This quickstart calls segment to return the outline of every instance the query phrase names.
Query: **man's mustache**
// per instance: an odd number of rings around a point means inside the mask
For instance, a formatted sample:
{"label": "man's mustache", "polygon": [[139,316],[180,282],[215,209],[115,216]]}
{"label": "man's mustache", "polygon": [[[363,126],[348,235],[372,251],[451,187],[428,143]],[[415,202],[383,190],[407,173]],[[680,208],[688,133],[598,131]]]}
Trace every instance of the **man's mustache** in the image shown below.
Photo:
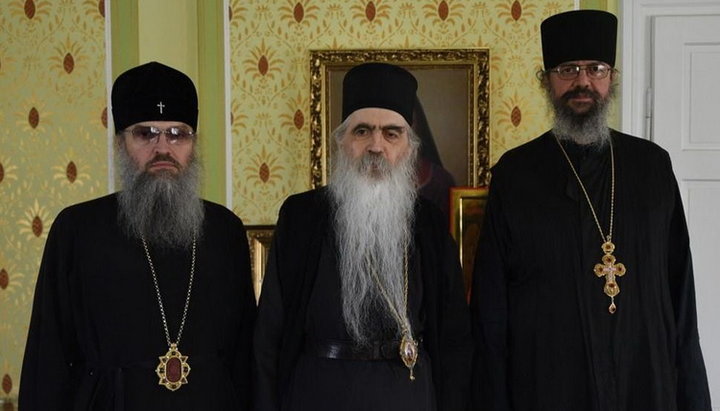
{"label": "man's mustache", "polygon": [[173,164],[176,168],[180,169],[180,163],[171,156],[168,154],[157,154],[151,161],[147,163],[146,168],[147,169],[148,169],[158,162],[169,162]]}
{"label": "man's mustache", "polygon": [[392,168],[391,164],[380,154],[376,153],[365,153],[361,158],[359,162],[359,170],[364,173],[371,173],[379,176],[383,176],[389,174]]}
{"label": "man's mustache", "polygon": [[573,98],[577,98],[590,97],[596,102],[601,100],[600,94],[596,92],[586,88],[577,88],[570,90],[563,94],[561,98],[565,102],[566,102]]}

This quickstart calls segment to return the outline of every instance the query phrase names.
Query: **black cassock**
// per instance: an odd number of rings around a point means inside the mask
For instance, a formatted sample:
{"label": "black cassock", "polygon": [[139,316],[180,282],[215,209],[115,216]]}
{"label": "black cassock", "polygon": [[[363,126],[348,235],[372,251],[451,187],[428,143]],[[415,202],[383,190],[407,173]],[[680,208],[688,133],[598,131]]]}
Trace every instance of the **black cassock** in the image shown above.
{"label": "black cassock", "polygon": [[[419,203],[416,212],[413,246],[409,253],[409,313],[415,337],[423,339],[420,357],[415,368],[416,381],[409,381],[409,372],[399,358],[367,361],[323,358],[308,351],[306,342],[342,341],[347,345],[352,343],[343,322],[335,240],[329,217],[332,212],[326,188],[290,197],[281,210],[264,280],[254,340],[256,371],[254,381],[256,410],[457,410],[466,410],[472,345],[468,309],[463,296],[463,284],[456,249],[439,210],[424,200]],[[377,340],[387,341],[392,338],[392,320],[386,318],[380,322]]]}
{"label": "black cassock", "polygon": [[[37,284],[21,379],[19,405],[22,410],[221,410],[248,409],[250,400],[250,347],[255,308],[245,231],[240,219],[222,206],[205,201],[203,232],[197,243],[195,274],[187,317],[179,347],[191,367],[187,383],[174,393],[159,384],[155,368],[168,349],[151,272],[141,242],[123,235],[117,223],[117,198],[115,194],[64,209],[55,220],[46,244]],[[191,250],[164,250],[150,246],[150,252],[157,275],[171,339],[176,339],[188,288],[191,260]]]}
{"label": "black cassock", "polygon": [[[494,168],[484,226],[476,259],[471,306],[474,335],[478,343],[473,387],[475,410],[583,410],[592,411],[637,410],[710,410],[708,384],[697,331],[694,285],[687,230],[680,195],[667,153],[651,142],[612,131],[615,160],[614,255],[628,272],[617,280],[621,291],[615,299],[617,313],[609,314],[610,299],[603,291],[605,280],[594,275],[593,268],[602,259],[602,239],[584,194],[552,134],[548,133],[505,154]],[[608,146],[600,150],[563,142],[587,190],[604,233],[608,234],[610,210],[611,168]]]}
{"label": "black cassock", "polygon": [[[367,361],[327,359],[305,352],[299,357],[288,388],[288,394],[284,402],[287,410],[342,410],[347,411],[412,409],[417,410],[436,410],[430,363],[426,350],[422,350],[414,369],[415,380],[411,382],[409,371],[398,357],[392,360]],[[305,327],[305,341],[343,341],[349,344],[351,339],[345,329],[342,313],[341,283],[336,264],[336,249],[333,238],[326,238],[321,253],[317,277],[308,304]],[[411,257],[408,304],[413,334],[418,336],[423,334],[423,314],[420,309],[422,302],[422,282],[417,274],[417,259]],[[390,341],[395,337],[393,319],[385,317],[376,310],[376,331],[373,340]]]}

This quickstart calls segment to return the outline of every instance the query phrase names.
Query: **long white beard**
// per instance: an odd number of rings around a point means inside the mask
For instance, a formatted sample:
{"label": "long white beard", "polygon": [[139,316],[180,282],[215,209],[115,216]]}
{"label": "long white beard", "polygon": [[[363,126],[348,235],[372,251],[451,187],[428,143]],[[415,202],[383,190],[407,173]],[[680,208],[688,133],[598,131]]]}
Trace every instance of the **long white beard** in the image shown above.
{"label": "long white beard", "polygon": [[198,194],[200,167],[198,159],[193,155],[185,168],[177,175],[166,172],[152,174],[140,169],[122,146],[118,151],[119,168],[123,189],[119,194],[119,212],[118,219],[121,226],[131,238],[145,238],[149,243],[166,248],[189,248],[195,238],[200,236],[204,217],[204,206]]}
{"label": "long white beard", "polygon": [[[401,335],[403,327],[412,332],[406,309],[405,256],[412,240],[412,229],[416,196],[415,175],[416,149],[395,166],[391,166],[381,155],[366,154],[363,158],[354,161],[339,149],[330,188],[335,204],[335,219],[336,239],[339,255],[339,267],[342,289],[343,313],[346,329],[356,344],[363,345],[372,337],[378,334],[378,325],[385,323],[396,323],[396,335]],[[378,314],[378,307],[387,321],[382,318],[374,318],[373,314]],[[396,308],[397,314],[389,307],[387,299]],[[378,279],[382,284],[384,295],[377,285]]]}

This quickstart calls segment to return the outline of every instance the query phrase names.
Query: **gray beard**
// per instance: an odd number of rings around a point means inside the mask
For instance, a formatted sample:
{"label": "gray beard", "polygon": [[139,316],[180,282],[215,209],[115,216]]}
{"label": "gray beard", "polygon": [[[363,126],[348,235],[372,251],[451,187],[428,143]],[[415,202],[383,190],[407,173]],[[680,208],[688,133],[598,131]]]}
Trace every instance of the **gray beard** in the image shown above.
{"label": "gray beard", "polygon": [[609,140],[610,136],[610,129],[607,124],[607,118],[611,100],[614,95],[614,86],[611,86],[610,92],[606,98],[602,99],[598,94],[591,91],[585,91],[593,96],[595,103],[586,113],[575,113],[567,104],[570,95],[574,90],[567,93],[557,99],[553,99],[549,90],[547,95],[554,110],[554,123],[552,132],[561,140],[571,141],[577,144],[584,145],[595,145],[599,148],[603,147]]}
{"label": "gray beard", "polygon": [[[353,161],[343,150],[338,150],[332,180],[329,185],[335,208],[334,218],[339,259],[343,315],[346,329],[356,344],[362,346],[378,333],[378,327],[385,323],[395,324],[395,335],[400,336],[404,327],[412,332],[406,309],[405,266],[405,254],[410,247],[416,195],[415,176],[416,150],[411,148],[411,153],[393,168],[381,155],[366,154],[362,159]],[[389,306],[387,299],[400,312],[400,320]],[[382,284],[385,297],[377,284],[378,279]],[[383,318],[377,318],[378,311]]]}
{"label": "gray beard", "polygon": [[204,217],[204,206],[198,194],[200,171],[199,161],[193,154],[187,166],[177,174],[162,172],[152,174],[140,169],[123,146],[118,151],[119,168],[123,189],[118,195],[119,202],[118,219],[120,225],[129,237],[145,240],[154,245],[165,248],[189,248],[195,238],[200,236]]}

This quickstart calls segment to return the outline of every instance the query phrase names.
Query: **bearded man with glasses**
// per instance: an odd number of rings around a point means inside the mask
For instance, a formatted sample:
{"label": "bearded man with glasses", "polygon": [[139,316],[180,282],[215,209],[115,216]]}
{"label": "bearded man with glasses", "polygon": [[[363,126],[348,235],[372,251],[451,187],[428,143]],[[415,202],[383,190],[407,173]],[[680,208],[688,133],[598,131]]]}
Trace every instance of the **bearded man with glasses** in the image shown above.
{"label": "bearded man with glasses", "polygon": [[608,12],[585,10],[562,13],[546,19],[541,26],[544,69],[537,73],[555,116],[551,131],[504,154],[493,169],[486,215],[475,261],[471,306],[476,351],[473,382],[474,410],[576,410],[599,411],[643,410],[664,411],[711,409],[706,372],[699,342],[692,267],[687,228],[680,194],[667,152],[651,142],[610,129],[607,124],[608,110],[616,88],[615,54],[617,19]]}
{"label": "bearded man with glasses", "polygon": [[198,98],[193,82],[183,73],[153,61],[126,71],[117,78],[112,89],[112,111],[116,133],[115,144],[122,191],[66,208],[55,219],[47,241],[38,278],[21,379],[19,404],[22,410],[214,410],[249,409],[250,394],[250,349],[255,310],[247,241],[242,221],[225,207],[201,199],[198,195],[200,169],[197,148]]}

